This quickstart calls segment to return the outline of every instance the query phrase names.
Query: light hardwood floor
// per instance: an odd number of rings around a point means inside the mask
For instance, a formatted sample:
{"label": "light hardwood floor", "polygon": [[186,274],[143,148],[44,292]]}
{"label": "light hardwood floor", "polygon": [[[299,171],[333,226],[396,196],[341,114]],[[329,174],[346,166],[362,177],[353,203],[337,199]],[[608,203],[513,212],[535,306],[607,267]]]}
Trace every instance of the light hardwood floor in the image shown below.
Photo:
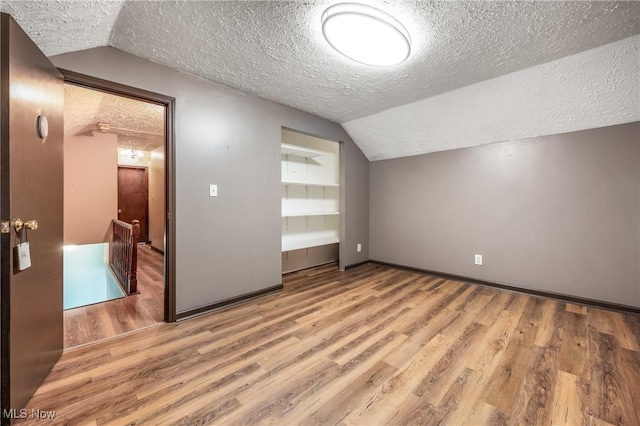
{"label": "light hardwood floor", "polygon": [[[640,317],[579,306],[449,280],[368,263],[341,273],[332,265],[285,275],[283,292],[180,323],[165,324],[65,353],[27,408],[56,411],[55,424],[279,424],[329,425],[334,424],[425,424],[640,425]],[[18,424],[44,424],[30,419]]]}
{"label": "light hardwood floor", "polygon": [[64,345],[65,349],[108,338],[162,322],[164,317],[164,286],[163,255],[150,249],[148,245],[139,245],[138,252],[138,294],[114,300],[64,311]]}

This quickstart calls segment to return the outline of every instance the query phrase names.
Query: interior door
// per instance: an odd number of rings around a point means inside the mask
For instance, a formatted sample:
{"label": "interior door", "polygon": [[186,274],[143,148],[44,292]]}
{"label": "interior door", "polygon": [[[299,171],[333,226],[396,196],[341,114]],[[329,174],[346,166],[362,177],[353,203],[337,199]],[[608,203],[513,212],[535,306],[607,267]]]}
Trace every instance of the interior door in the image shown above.
{"label": "interior door", "polygon": [[126,167],[120,166],[118,169],[118,219],[131,224],[133,220],[140,220],[140,233],[139,242],[148,242],[148,169],[145,167]]}
{"label": "interior door", "polygon": [[[0,166],[0,217],[4,224],[0,238],[0,302],[1,352],[2,425],[20,413],[14,411],[23,407],[46,377],[62,353],[63,345],[62,271],[63,265],[63,120],[64,97],[63,77],[9,15],[0,14]],[[37,220],[38,228],[28,232],[31,267],[20,272],[14,265],[14,249],[18,241],[12,222],[18,218],[26,220]],[[39,115],[48,119],[48,137],[40,137],[37,124]]]}

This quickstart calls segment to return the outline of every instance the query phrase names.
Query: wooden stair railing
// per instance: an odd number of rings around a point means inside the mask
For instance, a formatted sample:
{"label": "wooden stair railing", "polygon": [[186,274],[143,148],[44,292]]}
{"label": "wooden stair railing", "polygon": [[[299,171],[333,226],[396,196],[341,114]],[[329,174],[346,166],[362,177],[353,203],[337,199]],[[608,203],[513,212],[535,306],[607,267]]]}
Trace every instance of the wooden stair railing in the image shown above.
{"label": "wooden stair railing", "polygon": [[122,288],[123,288],[128,295],[137,293],[137,246],[140,233],[140,226],[138,220],[133,220],[131,224],[118,220],[113,219],[112,224],[113,231],[109,261],[109,265]]}

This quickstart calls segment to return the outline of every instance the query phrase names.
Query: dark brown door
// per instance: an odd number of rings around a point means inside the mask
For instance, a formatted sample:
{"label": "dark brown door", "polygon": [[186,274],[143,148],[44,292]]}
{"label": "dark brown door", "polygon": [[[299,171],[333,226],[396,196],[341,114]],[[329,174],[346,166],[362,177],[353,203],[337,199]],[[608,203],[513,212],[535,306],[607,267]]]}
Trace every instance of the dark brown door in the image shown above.
{"label": "dark brown door", "polygon": [[[1,105],[0,130],[0,217],[4,223],[20,218],[24,220],[37,220],[38,228],[29,232],[31,267],[19,272],[14,265],[14,249],[18,241],[12,225],[8,232],[0,234],[0,267],[1,285],[0,296],[1,339],[2,425],[18,414],[15,410],[24,407],[61,355],[63,347],[62,269],[63,263],[63,120],[64,97],[63,77],[9,15],[0,14],[0,101]],[[48,137],[40,138],[37,126],[39,115],[48,119]]]}
{"label": "dark brown door", "polygon": [[118,167],[118,219],[131,224],[133,220],[140,220],[140,233],[139,242],[148,242],[148,180],[146,167]]}

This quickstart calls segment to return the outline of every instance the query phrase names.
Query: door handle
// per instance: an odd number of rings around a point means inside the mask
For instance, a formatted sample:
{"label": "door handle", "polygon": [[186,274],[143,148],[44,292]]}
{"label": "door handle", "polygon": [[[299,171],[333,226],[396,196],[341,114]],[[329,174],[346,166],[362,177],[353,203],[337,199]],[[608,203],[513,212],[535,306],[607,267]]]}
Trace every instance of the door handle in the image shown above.
{"label": "door handle", "polygon": [[118,214],[121,214],[122,212],[122,210],[120,209],[118,209]]}
{"label": "door handle", "polygon": [[13,226],[15,229],[15,231],[19,233],[24,228],[30,230],[35,230],[39,227],[38,226],[37,220],[29,220],[25,222],[23,222],[21,218],[16,218],[16,219],[12,221]]}

